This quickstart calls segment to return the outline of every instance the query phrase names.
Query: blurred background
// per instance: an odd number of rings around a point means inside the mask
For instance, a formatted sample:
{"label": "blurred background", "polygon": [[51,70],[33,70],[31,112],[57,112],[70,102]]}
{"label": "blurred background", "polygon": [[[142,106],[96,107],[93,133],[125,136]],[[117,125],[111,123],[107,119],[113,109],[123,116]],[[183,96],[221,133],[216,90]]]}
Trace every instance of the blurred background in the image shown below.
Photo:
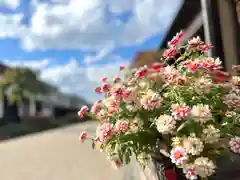
{"label": "blurred background", "polygon": [[[77,112],[81,106],[86,104],[90,106],[94,102],[102,97],[93,92],[93,88],[98,86],[102,77],[111,78],[116,75],[122,77],[124,76],[118,73],[120,65],[130,68],[134,68],[157,61],[166,47],[169,40],[182,29],[184,33],[183,41],[187,41],[189,37],[198,36],[206,42],[212,44],[215,48],[208,54],[220,58],[224,63],[225,70],[231,71],[231,64],[240,64],[240,0],[235,0],[0,0],[0,90],[0,153],[5,156],[0,158],[0,180],[74,180],[131,179],[135,171],[128,168],[118,172],[113,171],[103,156],[96,152],[92,152],[88,145],[79,145],[78,140],[78,132],[86,129],[94,134],[95,122],[90,121],[90,118],[77,118]],[[134,177],[138,178],[137,171]],[[50,129],[56,130],[46,131]]]}

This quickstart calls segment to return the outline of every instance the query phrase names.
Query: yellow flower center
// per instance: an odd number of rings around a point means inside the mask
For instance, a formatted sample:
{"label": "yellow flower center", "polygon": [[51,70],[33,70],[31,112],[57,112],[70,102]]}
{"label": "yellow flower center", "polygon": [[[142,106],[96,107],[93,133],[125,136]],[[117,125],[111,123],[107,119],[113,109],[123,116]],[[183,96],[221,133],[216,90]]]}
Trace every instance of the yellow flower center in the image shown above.
{"label": "yellow flower center", "polygon": [[181,156],[182,156],[180,152],[176,152],[175,155],[176,160],[177,159],[181,158]]}

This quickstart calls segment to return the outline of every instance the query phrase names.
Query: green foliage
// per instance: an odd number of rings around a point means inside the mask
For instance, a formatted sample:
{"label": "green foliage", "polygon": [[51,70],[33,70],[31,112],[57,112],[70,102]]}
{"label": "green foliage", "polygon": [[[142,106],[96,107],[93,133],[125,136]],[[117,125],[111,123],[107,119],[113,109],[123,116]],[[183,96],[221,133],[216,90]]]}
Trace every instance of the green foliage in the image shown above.
{"label": "green foliage", "polygon": [[26,94],[36,95],[43,92],[43,84],[38,78],[38,73],[31,70],[27,68],[22,68],[17,67],[5,70],[2,76],[2,78],[0,82],[2,90],[7,92],[7,96],[9,101],[12,103],[19,103],[22,99],[22,97]]}

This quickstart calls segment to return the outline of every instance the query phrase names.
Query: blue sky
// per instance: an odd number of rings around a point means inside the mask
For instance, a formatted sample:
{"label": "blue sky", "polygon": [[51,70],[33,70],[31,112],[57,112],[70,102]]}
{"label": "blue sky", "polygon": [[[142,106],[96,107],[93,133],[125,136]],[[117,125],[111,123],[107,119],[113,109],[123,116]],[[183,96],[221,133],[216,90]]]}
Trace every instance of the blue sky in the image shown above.
{"label": "blue sky", "polygon": [[25,66],[41,71],[40,78],[58,87],[64,92],[81,96],[90,101],[94,101],[99,97],[92,92],[92,89],[99,84],[99,81],[102,76],[110,77],[116,74],[119,65],[128,65],[134,57],[135,53],[139,51],[152,50],[157,47],[181,4],[182,0],[0,0],[0,58],[1,62],[10,66]]}

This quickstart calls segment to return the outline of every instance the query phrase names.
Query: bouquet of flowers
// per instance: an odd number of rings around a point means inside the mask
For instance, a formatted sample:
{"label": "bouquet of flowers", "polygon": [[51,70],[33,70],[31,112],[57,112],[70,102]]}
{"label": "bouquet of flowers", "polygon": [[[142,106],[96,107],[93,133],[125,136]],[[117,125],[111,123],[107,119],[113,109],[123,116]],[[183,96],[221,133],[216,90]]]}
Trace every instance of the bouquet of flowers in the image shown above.
{"label": "bouquet of flowers", "polygon": [[[238,74],[240,70],[240,66],[233,66],[232,74],[221,71],[222,63],[219,59],[215,59],[206,55],[211,46],[201,41],[199,37],[191,39],[185,44],[181,45],[181,38],[184,34],[180,31],[168,44],[169,47],[164,52],[159,62],[153,63],[151,67],[144,66],[133,70],[122,80],[118,77],[114,77],[111,81],[103,77],[101,86],[94,89],[95,93],[105,93],[105,98],[99,101],[95,102],[88,113],[88,106],[83,106],[79,112],[79,116],[87,115],[99,120],[99,124],[96,137],[92,138],[94,147],[106,152],[113,163],[118,167],[131,161],[131,156],[134,155],[140,164],[145,165],[147,161],[155,154],[167,157],[177,168],[181,169],[187,179],[207,178],[213,175],[216,169],[216,158],[218,157],[240,153],[240,123],[240,77]],[[80,135],[81,142],[89,138],[87,132],[82,132]],[[124,67],[120,67],[120,71],[124,71]]]}

